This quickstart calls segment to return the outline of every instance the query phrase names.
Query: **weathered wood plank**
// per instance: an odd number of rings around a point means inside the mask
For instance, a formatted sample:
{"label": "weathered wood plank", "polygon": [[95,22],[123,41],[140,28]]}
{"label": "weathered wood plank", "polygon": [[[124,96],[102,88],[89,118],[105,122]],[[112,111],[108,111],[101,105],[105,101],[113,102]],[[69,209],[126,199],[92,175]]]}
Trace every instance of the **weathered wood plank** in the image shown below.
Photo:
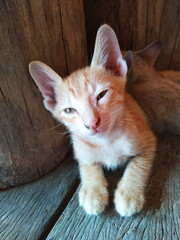
{"label": "weathered wood plank", "polygon": [[[159,239],[170,240],[168,239],[178,240],[180,237],[180,229],[178,224],[179,218],[179,202],[180,166],[178,162],[180,159],[180,137],[167,136],[165,139],[161,138],[161,143],[159,147],[151,179],[148,186],[147,193],[147,203],[144,209],[141,213],[129,218],[121,218],[115,211],[112,203],[113,195],[111,194],[110,204],[104,213],[99,216],[90,216],[85,214],[84,210],[79,207],[78,200],[78,191],[74,196],[50,233],[47,240],[81,240],[79,239],[88,240],[110,240]],[[118,172],[116,172],[113,178],[114,173],[110,173],[110,186],[117,178]]]}
{"label": "weathered wood plank", "polygon": [[84,9],[83,0],[73,0],[69,1],[65,0],[64,0],[59,1],[60,11],[62,22],[61,20],[62,26],[63,42],[65,50],[66,57],[66,61],[68,72],[69,73],[82,67],[86,66],[87,62],[87,52],[86,37],[85,30]]}
{"label": "weathered wood plank", "polygon": [[31,240],[44,239],[47,231],[51,228],[51,224],[53,224],[54,220],[61,212],[65,206],[68,199],[78,186],[77,176],[78,176],[77,166],[74,160],[72,160],[72,155],[71,155],[61,163],[57,168],[47,175],[39,180],[33,182],[26,185],[19,186],[14,188],[0,191],[0,240],[20,240],[29,239]]}
{"label": "weathered wood plank", "polygon": [[179,31],[180,19],[180,0],[153,0],[149,1],[139,0],[134,1],[120,0],[113,0],[109,1],[101,0],[98,1],[94,0],[84,0],[85,4],[85,13],[86,27],[88,47],[90,48],[89,55],[92,56],[93,49],[94,45],[95,35],[99,26],[105,23],[110,24],[117,34],[122,50],[139,50],[156,40],[160,40],[163,42],[163,46],[161,54],[158,60],[157,67],[160,69],[179,69],[180,39]]}

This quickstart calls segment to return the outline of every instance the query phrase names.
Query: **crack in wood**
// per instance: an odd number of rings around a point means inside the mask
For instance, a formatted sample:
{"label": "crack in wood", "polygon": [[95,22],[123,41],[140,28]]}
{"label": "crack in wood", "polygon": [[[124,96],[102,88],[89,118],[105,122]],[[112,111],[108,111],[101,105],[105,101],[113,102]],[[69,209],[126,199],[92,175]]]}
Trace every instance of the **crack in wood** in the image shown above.
{"label": "crack in wood", "polygon": [[38,238],[37,240],[42,240],[46,239],[49,234],[53,228],[57,221],[60,217],[63,212],[66,208],[66,207],[69,203],[72,198],[76,192],[78,188],[79,184],[79,180],[77,179],[71,187],[72,188],[68,190],[64,199],[56,210],[55,212],[50,218],[47,224],[41,234]]}

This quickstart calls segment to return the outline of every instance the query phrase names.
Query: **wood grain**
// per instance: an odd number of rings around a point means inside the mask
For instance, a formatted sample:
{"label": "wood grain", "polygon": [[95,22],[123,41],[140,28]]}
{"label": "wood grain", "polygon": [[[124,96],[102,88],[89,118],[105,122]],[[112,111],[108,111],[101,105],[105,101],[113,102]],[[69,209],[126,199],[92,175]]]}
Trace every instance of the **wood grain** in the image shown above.
{"label": "wood grain", "polygon": [[49,230],[59,214],[62,212],[70,196],[74,192],[78,185],[77,177],[78,175],[77,166],[71,155],[67,159],[61,163],[58,168],[39,180],[22,186],[15,187],[12,189],[8,189],[0,192],[0,240],[20,240],[31,239],[29,240],[45,239],[46,231],[50,231]]}
{"label": "wood grain", "polygon": [[178,161],[180,160],[180,149],[179,151],[180,138],[171,136],[163,136],[160,142],[160,145],[158,149],[153,171],[147,190],[147,201],[146,205],[141,213],[134,216],[125,218],[121,217],[114,211],[113,200],[113,191],[115,183],[121,173],[116,172],[114,173],[110,173],[109,185],[113,185],[113,190],[111,187],[111,192],[110,203],[105,212],[98,216],[91,216],[86,214],[83,209],[79,207],[78,200],[78,192],[74,196],[50,233],[47,238],[47,240],[73,240],[77,239],[100,240],[113,240],[144,239],[169,239],[178,240],[180,236],[179,225],[178,223],[179,219],[179,202],[180,166]]}
{"label": "wood grain", "polygon": [[33,180],[46,173],[58,164],[64,157],[68,151],[69,147],[66,135],[60,134],[66,130],[62,127],[52,129],[58,124],[53,119],[50,113],[45,110],[42,101],[42,97],[28,71],[28,65],[31,60],[38,60],[44,62],[49,65],[63,77],[72,71],[86,64],[86,45],[84,25],[83,0],[73,0],[67,1],[63,0],[47,1],[42,0],[38,1],[34,0],[11,0],[7,1],[3,0],[0,3],[0,67],[1,71],[0,88],[0,184],[0,188],[4,188]]}
{"label": "wood grain", "polygon": [[139,0],[135,1],[129,0],[114,0],[108,1],[101,0],[97,1],[93,0],[85,0],[85,14],[87,38],[90,59],[92,55],[96,32],[100,25],[107,23],[114,29],[117,34],[120,44],[122,50],[139,50],[156,40],[161,40],[163,43],[162,51],[157,63],[157,69],[173,69],[177,70],[180,69],[180,62],[179,58],[180,52],[180,0],[154,0],[150,1]]}

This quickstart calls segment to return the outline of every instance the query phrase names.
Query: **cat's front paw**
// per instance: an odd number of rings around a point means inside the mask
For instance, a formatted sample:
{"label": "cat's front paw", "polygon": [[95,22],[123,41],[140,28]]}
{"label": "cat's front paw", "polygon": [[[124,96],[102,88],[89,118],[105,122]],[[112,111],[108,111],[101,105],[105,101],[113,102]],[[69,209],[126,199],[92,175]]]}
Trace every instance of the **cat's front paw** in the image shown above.
{"label": "cat's front paw", "polygon": [[106,187],[102,186],[90,186],[92,187],[86,186],[82,186],[79,193],[79,202],[80,204],[88,214],[96,215],[104,211],[105,208],[108,203],[108,192]]}
{"label": "cat's front paw", "polygon": [[144,197],[144,193],[137,193],[134,189],[134,191],[126,189],[117,188],[115,195],[114,201],[116,209],[119,214],[124,217],[129,217],[136,213],[140,212],[142,210],[144,203],[145,199]]}

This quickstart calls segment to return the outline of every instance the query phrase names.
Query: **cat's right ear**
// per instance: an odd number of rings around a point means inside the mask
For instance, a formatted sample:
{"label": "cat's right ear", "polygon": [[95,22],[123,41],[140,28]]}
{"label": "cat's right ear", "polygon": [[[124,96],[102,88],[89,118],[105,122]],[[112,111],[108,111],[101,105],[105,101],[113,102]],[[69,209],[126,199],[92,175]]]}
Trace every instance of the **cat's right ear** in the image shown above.
{"label": "cat's right ear", "polygon": [[37,85],[43,96],[44,100],[44,105],[47,110],[51,112],[53,112],[54,109],[56,104],[55,89],[56,84],[58,81],[62,81],[61,77],[53,70],[45,64],[41,62],[37,61],[34,61],[29,64],[29,70],[32,77]]}
{"label": "cat's right ear", "polygon": [[162,44],[162,42],[160,41],[156,41],[152,43],[145,48],[140,51],[136,52],[136,54],[137,54],[151,66],[153,66],[153,65],[155,61],[159,55],[161,50]]}
{"label": "cat's right ear", "polygon": [[125,77],[127,73],[127,66],[126,62],[123,58],[120,49],[118,41],[115,33],[112,28],[107,25],[102,25],[99,29],[97,33],[93,57],[91,62],[91,66],[95,67],[98,66],[102,66],[114,73],[116,75]]}

